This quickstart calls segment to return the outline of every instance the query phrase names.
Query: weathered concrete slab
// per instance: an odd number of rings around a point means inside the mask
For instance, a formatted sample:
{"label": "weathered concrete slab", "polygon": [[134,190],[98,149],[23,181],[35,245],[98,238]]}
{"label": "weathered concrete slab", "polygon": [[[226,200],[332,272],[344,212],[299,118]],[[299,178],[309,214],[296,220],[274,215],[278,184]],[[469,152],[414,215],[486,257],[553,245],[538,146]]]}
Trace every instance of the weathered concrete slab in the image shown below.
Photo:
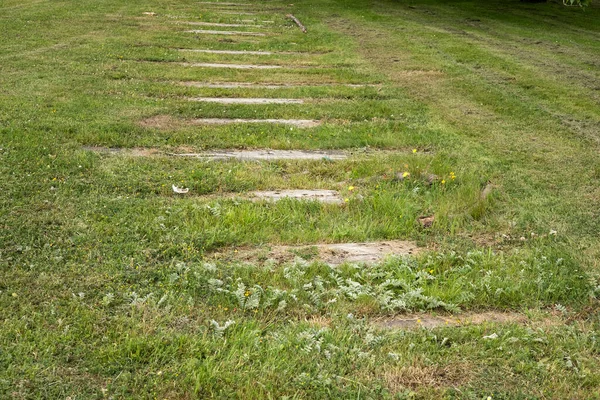
{"label": "weathered concrete slab", "polygon": [[268,36],[264,33],[256,32],[236,31],[232,31],[210,30],[187,30],[186,33],[202,34],[213,35],[225,35],[248,36],[262,36],[260,37]]}
{"label": "weathered concrete slab", "polygon": [[291,125],[300,128],[310,128],[318,126],[321,122],[317,120],[308,120],[286,119],[232,119],[210,118],[203,119],[196,119],[192,120],[193,123],[201,125],[215,125],[238,124],[256,124],[263,123],[272,124]]}
{"label": "weathered concrete slab", "polygon": [[266,51],[247,51],[225,50],[219,50],[197,49],[179,49],[179,51],[191,52],[211,54],[216,54],[239,55],[272,55],[276,53]]}
{"label": "weathered concrete slab", "polygon": [[[261,20],[257,22],[272,24],[276,21],[268,20]],[[246,19],[242,19],[241,22],[248,22],[252,23],[256,22],[256,20]]]}
{"label": "weathered concrete slab", "polygon": [[337,151],[315,151],[293,150],[271,150],[267,149],[251,150],[224,150],[206,151],[194,153],[187,152],[185,148],[181,149],[177,148],[170,152],[156,148],[115,148],[95,146],[82,146],[83,150],[100,153],[119,155],[124,155],[134,157],[150,157],[165,156],[191,158],[197,158],[205,160],[227,160],[250,161],[291,160],[323,160],[330,161],[347,159],[347,155],[343,152]]}
{"label": "weathered concrete slab", "polygon": [[181,84],[184,86],[202,88],[209,88],[230,89],[243,88],[266,89],[278,89],[287,87],[289,86],[277,85],[264,85],[260,84],[240,83],[214,83],[192,82],[182,82]]}
{"label": "weathered concrete slab", "polygon": [[214,68],[218,68],[241,69],[279,69],[284,67],[277,65],[265,65],[243,64],[233,64],[211,63],[181,63],[184,65],[193,67]]}
{"label": "weathered concrete slab", "polygon": [[184,119],[174,118],[168,115],[155,115],[139,121],[139,125],[145,128],[172,129],[176,129],[188,125],[215,125],[238,124],[274,124],[289,125],[301,128],[310,128],[318,126],[322,123],[317,120],[275,119],[244,119],[212,118]]}
{"label": "weathered concrete slab", "polygon": [[223,150],[197,153],[179,153],[170,155],[182,157],[195,157],[204,159],[223,160],[233,159],[243,161],[258,161],[281,160],[339,160],[346,159],[347,155],[341,152],[325,151],[312,151],[290,150]]}
{"label": "weathered concrete slab", "polygon": [[[319,244],[300,246],[274,246],[267,248],[238,249],[233,258],[260,264],[260,260],[270,260],[280,264],[291,262],[300,255],[309,261],[320,261],[332,265],[339,265],[345,263],[373,264],[381,261],[388,257],[397,256],[411,256],[417,254],[420,250],[415,242],[399,240],[357,243]],[[226,254],[215,253],[216,258],[228,257]],[[227,254],[233,254],[229,250]]]}
{"label": "weathered concrete slab", "polygon": [[[251,12],[246,12],[230,11],[226,11],[214,10],[215,11],[220,14],[233,15],[257,15],[257,13]],[[214,11],[213,10],[209,10],[212,11]]]}
{"label": "weathered concrete slab", "polygon": [[227,2],[209,1],[205,1],[203,2],[197,2],[197,4],[219,5],[236,6],[251,6],[254,4],[250,3],[243,3]]}
{"label": "weathered concrete slab", "polygon": [[336,87],[334,86],[357,88],[369,87],[371,85],[344,84],[326,83],[316,83],[294,84],[261,84],[241,82],[212,83],[200,82],[181,82],[182,85],[191,87],[206,88],[215,88],[232,89],[241,88],[264,89],[283,89],[288,88],[311,87]]}
{"label": "weathered concrete slab", "polygon": [[388,256],[397,255],[409,255],[415,253],[417,247],[414,242],[402,241],[385,241],[381,242],[348,243],[321,245],[320,250],[320,255],[323,260],[330,264],[340,264],[344,262],[357,263],[376,263]]}
{"label": "weathered concrete slab", "polygon": [[116,148],[112,147],[92,146],[83,146],[82,149],[88,151],[99,153],[112,154],[116,155],[121,154],[133,157],[150,157],[160,155],[161,153],[158,149],[150,148]]}
{"label": "weathered concrete slab", "polygon": [[486,323],[518,323],[526,320],[526,316],[522,314],[512,313],[487,312],[481,313],[467,313],[459,315],[441,315],[421,314],[405,315],[392,318],[383,319],[375,322],[375,325],[383,328],[403,330],[423,328],[431,329],[441,327],[452,327],[472,325],[480,325]]}
{"label": "weathered concrete slab", "polygon": [[180,21],[176,22],[179,24],[183,24],[197,26],[203,26],[224,27],[251,27],[258,28],[263,27],[260,25],[238,24],[230,23],[222,23],[202,22],[186,21],[184,22]]}
{"label": "weathered concrete slab", "polygon": [[338,204],[345,203],[336,190],[306,190],[300,189],[298,190],[285,190],[263,191],[256,191],[249,194],[253,201],[273,201],[275,202],[284,199],[291,199],[311,201],[316,201],[324,203]]}
{"label": "weathered concrete slab", "polygon": [[207,102],[225,104],[303,104],[305,100],[301,99],[295,99],[273,98],[228,98],[206,97],[197,97],[193,98],[187,98],[191,101],[202,102]]}

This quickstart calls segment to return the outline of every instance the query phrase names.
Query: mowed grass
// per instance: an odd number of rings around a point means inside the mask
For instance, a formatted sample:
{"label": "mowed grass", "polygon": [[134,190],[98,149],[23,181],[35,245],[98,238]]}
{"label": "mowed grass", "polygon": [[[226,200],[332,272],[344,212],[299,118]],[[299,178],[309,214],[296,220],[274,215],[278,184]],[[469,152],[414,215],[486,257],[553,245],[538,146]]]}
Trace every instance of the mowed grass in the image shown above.
{"label": "mowed grass", "polygon": [[[223,14],[216,9],[236,10],[235,6],[213,6],[185,0],[136,4],[119,0],[70,2],[5,0],[0,7],[0,397],[20,399],[157,398],[337,398],[592,399],[600,397],[600,357],[598,299],[600,295],[600,63],[600,10],[495,0],[487,2],[421,0],[417,2],[313,0],[301,3],[255,2],[245,8],[257,15]],[[378,264],[329,266],[314,258],[313,244],[394,239],[414,240],[422,249],[413,257],[391,257]],[[347,160],[245,162],[184,159],[166,153],[229,149],[336,149],[348,153]],[[413,312],[461,315],[482,311],[520,313],[522,320],[432,329],[385,330],[376,322]],[[275,203],[250,202],[247,195],[253,190],[318,188],[338,190],[345,204],[333,205],[288,200]],[[197,118],[306,119],[322,121],[320,126],[304,129],[274,124],[192,125]],[[227,105],[189,101],[193,97],[253,97],[305,99],[304,105]],[[266,254],[275,245],[306,245],[293,262],[279,263]],[[280,84],[287,87],[219,89],[184,86],[184,82]],[[283,66],[272,71],[194,67],[192,63],[227,63]],[[89,151],[90,146],[155,149],[153,156]],[[191,29],[234,30],[268,33],[265,37],[192,34]],[[180,49],[271,51],[273,55],[228,55],[188,52]],[[197,27],[180,22],[254,23],[262,28]],[[294,13],[309,29],[304,35],[286,14]],[[191,189],[188,195],[173,194],[172,184]],[[435,216],[432,227],[422,227],[419,217]],[[250,248],[259,256],[242,257]]]}

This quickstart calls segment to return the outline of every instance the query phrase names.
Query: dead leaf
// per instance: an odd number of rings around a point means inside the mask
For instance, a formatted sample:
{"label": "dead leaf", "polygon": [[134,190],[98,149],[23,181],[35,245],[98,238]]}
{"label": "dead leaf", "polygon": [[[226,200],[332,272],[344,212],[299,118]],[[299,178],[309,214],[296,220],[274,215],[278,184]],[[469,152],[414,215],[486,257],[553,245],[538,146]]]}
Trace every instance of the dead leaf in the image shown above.
{"label": "dead leaf", "polygon": [[481,193],[481,197],[480,195],[481,200],[486,200],[495,188],[495,185],[490,182],[489,181]]}
{"label": "dead leaf", "polygon": [[429,186],[438,181],[439,181],[439,176],[431,173],[430,174],[426,174],[425,177],[426,184]]}
{"label": "dead leaf", "polygon": [[433,223],[435,218],[434,215],[429,216],[419,217],[418,220],[421,225],[423,228],[427,228],[431,227]]}
{"label": "dead leaf", "polygon": [[181,188],[174,185],[172,185],[172,189],[175,193],[180,194],[185,194],[189,192],[189,188]]}

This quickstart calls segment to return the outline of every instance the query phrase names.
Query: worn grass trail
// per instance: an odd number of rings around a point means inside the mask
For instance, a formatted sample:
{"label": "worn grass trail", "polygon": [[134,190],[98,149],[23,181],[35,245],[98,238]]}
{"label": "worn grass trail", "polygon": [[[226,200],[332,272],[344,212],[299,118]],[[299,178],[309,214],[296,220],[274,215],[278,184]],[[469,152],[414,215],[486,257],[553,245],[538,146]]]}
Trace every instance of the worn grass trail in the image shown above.
{"label": "worn grass trail", "polygon": [[[522,4],[518,2],[360,1],[247,2],[243,5],[187,1],[131,3],[120,0],[67,2],[5,0],[0,6],[0,382],[0,398],[489,398],[598,398],[600,352],[598,302],[600,291],[600,184],[599,9],[595,5],[584,12],[554,4]],[[300,200],[256,201],[257,194],[274,196],[318,189],[336,195],[334,204]],[[296,100],[298,104],[220,104],[216,100]],[[265,34],[253,36],[185,32],[195,29]],[[369,252],[392,244],[400,256],[382,257]],[[294,13],[309,29],[304,35],[287,15]],[[186,194],[173,193],[173,186],[190,189]],[[342,262],[375,258],[377,263]],[[251,160],[230,155],[259,154]]]}

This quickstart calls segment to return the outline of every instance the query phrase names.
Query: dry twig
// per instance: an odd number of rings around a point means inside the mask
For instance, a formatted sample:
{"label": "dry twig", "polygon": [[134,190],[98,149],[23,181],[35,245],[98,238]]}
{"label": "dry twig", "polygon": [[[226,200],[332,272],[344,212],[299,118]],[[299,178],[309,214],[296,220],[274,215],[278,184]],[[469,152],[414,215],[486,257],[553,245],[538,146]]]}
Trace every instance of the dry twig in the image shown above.
{"label": "dry twig", "polygon": [[307,29],[306,28],[294,15],[290,14],[288,14],[287,17],[291,18],[301,29],[303,33],[307,33]]}

